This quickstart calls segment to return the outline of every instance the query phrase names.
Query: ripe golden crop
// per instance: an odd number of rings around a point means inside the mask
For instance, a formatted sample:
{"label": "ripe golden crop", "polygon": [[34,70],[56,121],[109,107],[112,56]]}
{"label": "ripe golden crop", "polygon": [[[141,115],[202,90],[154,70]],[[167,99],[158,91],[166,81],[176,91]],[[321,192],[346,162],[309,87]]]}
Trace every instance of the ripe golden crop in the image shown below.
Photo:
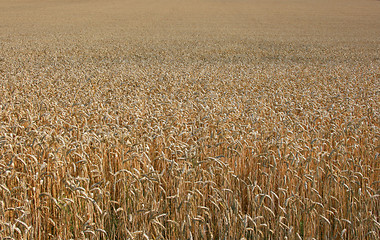
{"label": "ripe golden crop", "polygon": [[280,1],[248,1],[194,0],[183,2],[173,0],[145,1],[13,1],[0,0],[0,136],[0,237],[6,239],[380,239],[379,169],[380,33],[380,6],[377,1],[363,0],[305,2],[300,0]]}

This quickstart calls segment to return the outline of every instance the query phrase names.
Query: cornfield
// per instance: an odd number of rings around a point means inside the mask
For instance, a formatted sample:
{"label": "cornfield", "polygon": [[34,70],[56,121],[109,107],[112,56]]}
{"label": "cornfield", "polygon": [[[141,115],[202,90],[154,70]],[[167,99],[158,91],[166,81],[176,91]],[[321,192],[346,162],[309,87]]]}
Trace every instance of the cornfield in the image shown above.
{"label": "cornfield", "polygon": [[379,143],[380,131],[380,3],[372,0],[324,1],[312,2],[296,0],[285,2],[275,0],[233,1],[210,0],[200,1],[151,0],[141,1],[57,1],[28,0],[10,1],[0,0],[0,238],[5,239],[380,239],[380,147]]}

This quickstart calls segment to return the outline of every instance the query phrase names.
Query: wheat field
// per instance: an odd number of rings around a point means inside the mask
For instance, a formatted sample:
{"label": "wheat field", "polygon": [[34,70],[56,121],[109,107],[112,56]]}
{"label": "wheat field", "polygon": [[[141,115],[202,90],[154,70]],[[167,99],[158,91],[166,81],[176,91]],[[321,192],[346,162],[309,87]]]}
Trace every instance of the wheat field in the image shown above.
{"label": "wheat field", "polygon": [[267,0],[155,0],[112,0],[108,1],[92,0],[0,0],[0,239],[380,239],[380,106],[380,2],[375,0]]}

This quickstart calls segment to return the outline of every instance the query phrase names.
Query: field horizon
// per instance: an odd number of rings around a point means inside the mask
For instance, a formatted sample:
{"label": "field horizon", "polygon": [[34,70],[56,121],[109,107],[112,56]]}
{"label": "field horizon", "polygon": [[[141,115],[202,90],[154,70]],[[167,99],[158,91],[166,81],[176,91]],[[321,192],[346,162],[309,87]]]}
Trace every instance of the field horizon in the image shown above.
{"label": "field horizon", "polygon": [[288,0],[235,0],[157,0],[109,0],[48,0],[0,0],[0,239],[380,239],[380,160],[380,114],[380,0]]}

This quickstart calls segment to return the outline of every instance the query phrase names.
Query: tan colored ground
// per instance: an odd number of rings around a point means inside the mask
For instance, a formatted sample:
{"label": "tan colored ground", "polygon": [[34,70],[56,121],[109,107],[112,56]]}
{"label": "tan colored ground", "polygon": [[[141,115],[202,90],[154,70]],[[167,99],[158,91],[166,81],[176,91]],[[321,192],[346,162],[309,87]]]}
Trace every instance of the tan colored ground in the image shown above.
{"label": "tan colored ground", "polygon": [[207,0],[85,1],[0,0],[0,238],[29,239],[125,239],[130,238],[145,239],[380,239],[379,169],[380,51],[380,1],[370,0]]}

